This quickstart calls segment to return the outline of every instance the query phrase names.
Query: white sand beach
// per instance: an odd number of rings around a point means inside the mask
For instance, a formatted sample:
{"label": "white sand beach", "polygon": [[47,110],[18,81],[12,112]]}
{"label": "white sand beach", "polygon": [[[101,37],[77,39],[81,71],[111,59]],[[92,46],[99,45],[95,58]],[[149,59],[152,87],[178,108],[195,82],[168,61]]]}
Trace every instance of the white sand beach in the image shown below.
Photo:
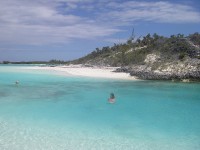
{"label": "white sand beach", "polygon": [[31,67],[31,69],[42,70],[56,71],[58,73],[62,73],[62,75],[66,73],[66,75],[79,76],[91,77],[100,78],[120,79],[129,80],[137,80],[137,78],[129,75],[129,73],[113,72],[116,68],[114,67],[104,67],[100,68],[96,67],[83,67],[80,65],[70,65],[68,66],[59,66],[51,67],[47,66],[37,67]]}

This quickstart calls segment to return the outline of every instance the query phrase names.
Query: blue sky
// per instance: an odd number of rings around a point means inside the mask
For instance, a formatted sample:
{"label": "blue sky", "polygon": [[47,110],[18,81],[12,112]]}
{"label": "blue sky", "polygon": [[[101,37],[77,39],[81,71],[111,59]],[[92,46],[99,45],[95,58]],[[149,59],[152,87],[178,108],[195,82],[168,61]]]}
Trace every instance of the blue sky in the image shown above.
{"label": "blue sky", "polygon": [[115,43],[120,43],[125,42],[130,36],[134,26],[136,37],[143,36],[149,33],[156,33],[160,35],[167,36],[174,34],[182,33],[186,35],[196,32],[200,32],[200,0],[172,0],[164,1],[146,0],[142,1],[130,0],[0,0],[0,61],[6,60],[11,61],[33,61],[57,59],[62,60],[70,60],[81,57],[92,51],[97,47],[107,46],[111,46]]}

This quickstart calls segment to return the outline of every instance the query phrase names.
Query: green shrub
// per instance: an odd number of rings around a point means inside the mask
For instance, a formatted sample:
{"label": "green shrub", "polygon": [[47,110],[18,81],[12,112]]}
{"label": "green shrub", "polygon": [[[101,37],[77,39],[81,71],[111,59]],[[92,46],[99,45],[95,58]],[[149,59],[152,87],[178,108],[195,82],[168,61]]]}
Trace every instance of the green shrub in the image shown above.
{"label": "green shrub", "polygon": [[179,57],[179,60],[183,61],[186,56],[186,53],[180,53],[178,59]]}

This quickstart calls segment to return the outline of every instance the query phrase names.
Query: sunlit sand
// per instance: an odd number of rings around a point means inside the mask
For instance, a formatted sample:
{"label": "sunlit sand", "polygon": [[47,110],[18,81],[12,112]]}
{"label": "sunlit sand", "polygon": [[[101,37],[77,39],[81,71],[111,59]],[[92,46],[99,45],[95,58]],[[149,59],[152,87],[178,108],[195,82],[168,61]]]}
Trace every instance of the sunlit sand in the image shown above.
{"label": "sunlit sand", "polygon": [[112,72],[117,68],[113,67],[83,67],[79,65],[71,65],[67,66],[61,66],[51,67],[47,66],[41,67],[31,67],[31,69],[44,70],[58,71],[56,72],[59,73],[59,72],[63,74],[64,73],[69,74],[75,76],[95,77],[100,78],[120,79],[131,80],[137,80],[137,78],[132,76],[131,77],[129,73],[116,72]]}

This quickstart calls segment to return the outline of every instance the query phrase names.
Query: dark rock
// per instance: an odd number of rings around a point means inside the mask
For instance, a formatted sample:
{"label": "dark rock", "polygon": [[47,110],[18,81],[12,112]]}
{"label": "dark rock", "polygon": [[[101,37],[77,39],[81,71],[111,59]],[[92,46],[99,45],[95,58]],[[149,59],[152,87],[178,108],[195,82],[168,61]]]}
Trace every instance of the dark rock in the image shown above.
{"label": "dark rock", "polygon": [[128,67],[120,67],[122,68],[118,68],[114,71],[112,72],[122,72],[129,73],[129,71]]}
{"label": "dark rock", "polygon": [[[161,63],[158,70],[152,70],[152,66],[154,65],[135,65],[128,69],[129,70],[125,72],[129,72],[131,76],[135,76],[141,79],[152,80],[181,80],[185,79],[192,80],[200,80],[200,60],[198,59],[187,59],[186,61],[182,62],[178,62],[176,61],[168,63]],[[124,70],[122,69],[121,69],[122,71]]]}

